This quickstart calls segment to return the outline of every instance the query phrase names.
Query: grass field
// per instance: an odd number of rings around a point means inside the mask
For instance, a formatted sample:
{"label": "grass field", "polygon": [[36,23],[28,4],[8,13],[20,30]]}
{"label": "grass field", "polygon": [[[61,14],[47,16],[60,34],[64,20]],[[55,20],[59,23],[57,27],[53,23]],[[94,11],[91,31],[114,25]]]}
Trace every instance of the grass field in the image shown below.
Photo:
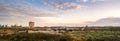
{"label": "grass field", "polygon": [[64,33],[61,35],[50,34],[42,33],[30,33],[32,34],[25,33],[21,33],[10,35],[6,35],[0,36],[0,41],[4,41],[2,40],[7,41],[120,41],[120,32],[118,31],[98,31],[94,32],[68,32]]}

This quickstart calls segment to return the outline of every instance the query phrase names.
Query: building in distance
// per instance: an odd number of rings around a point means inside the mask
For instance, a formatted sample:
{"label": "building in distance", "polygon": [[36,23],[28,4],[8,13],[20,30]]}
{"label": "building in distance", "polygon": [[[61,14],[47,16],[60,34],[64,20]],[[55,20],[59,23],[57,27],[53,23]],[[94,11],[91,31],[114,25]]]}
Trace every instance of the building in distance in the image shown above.
{"label": "building in distance", "polygon": [[35,22],[30,21],[29,23],[29,27],[32,28],[34,28]]}

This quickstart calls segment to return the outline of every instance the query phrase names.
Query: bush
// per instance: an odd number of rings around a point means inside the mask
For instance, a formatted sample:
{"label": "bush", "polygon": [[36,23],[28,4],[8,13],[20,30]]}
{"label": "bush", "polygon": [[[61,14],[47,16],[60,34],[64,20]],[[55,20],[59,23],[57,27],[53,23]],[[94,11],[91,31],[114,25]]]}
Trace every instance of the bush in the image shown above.
{"label": "bush", "polygon": [[50,34],[38,33],[29,34],[25,34],[21,33],[23,34],[18,34],[14,36],[9,39],[11,41],[68,41],[70,38],[65,37],[67,36],[58,35]]}

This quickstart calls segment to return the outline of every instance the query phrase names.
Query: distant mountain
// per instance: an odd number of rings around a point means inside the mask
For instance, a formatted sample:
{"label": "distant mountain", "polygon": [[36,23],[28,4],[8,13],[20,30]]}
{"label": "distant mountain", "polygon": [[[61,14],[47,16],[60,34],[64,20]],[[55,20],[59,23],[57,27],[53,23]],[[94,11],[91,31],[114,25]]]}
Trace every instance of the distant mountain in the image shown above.
{"label": "distant mountain", "polygon": [[92,26],[120,26],[120,18],[112,17],[114,18],[105,18],[98,20],[94,22],[88,22],[85,24]]}

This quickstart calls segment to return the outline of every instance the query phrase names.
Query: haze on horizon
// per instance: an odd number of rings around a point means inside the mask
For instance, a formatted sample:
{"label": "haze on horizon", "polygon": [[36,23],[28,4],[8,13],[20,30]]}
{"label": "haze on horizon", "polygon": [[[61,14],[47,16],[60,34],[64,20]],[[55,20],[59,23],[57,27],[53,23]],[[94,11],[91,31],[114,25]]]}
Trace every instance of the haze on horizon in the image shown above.
{"label": "haze on horizon", "polygon": [[15,24],[26,26],[27,26],[29,21],[34,21],[36,24],[36,26],[56,26],[60,25],[64,26],[68,25],[69,26],[77,26],[93,24],[93,25],[97,25],[97,24],[102,26],[106,26],[106,24],[110,25],[114,25],[116,26],[120,25],[120,7],[119,3],[120,5],[120,0],[0,0],[0,24],[6,24],[10,25]]}

